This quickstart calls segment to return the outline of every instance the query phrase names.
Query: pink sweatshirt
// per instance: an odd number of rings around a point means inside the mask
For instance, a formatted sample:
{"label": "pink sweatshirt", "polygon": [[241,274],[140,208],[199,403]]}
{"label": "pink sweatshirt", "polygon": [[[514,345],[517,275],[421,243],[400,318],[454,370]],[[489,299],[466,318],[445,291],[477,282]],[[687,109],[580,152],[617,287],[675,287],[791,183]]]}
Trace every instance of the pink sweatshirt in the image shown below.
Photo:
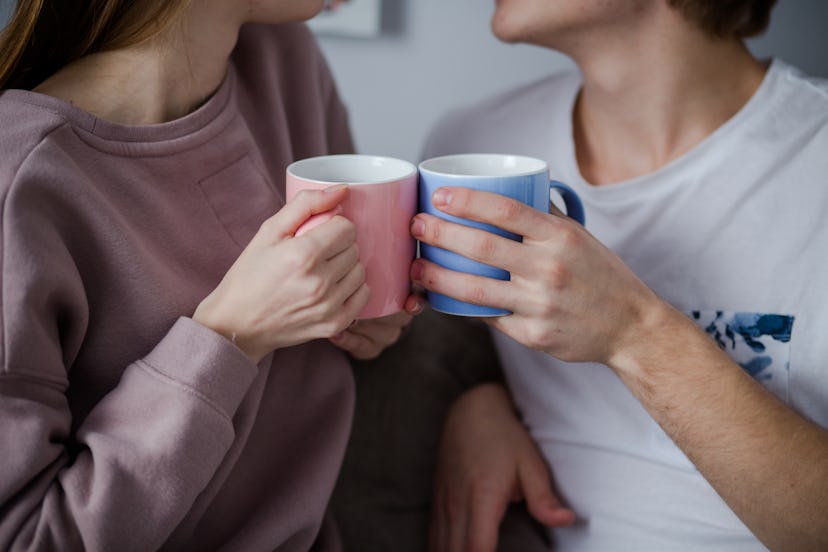
{"label": "pink sweatshirt", "polygon": [[277,351],[255,366],[232,344],[189,318],[200,301],[212,291],[261,224],[283,205],[284,169],[293,159],[352,150],[346,115],[327,68],[309,32],[302,25],[254,26],[243,29],[225,82],[207,104],[182,119],[161,125],[132,127],[108,123],[57,99],[17,89],[0,93],[0,196],[2,203],[2,279],[0,373],[0,550],[194,550],[285,551],[338,549],[335,534],[323,520],[348,438],[353,404],[353,384],[346,356],[324,341]]}

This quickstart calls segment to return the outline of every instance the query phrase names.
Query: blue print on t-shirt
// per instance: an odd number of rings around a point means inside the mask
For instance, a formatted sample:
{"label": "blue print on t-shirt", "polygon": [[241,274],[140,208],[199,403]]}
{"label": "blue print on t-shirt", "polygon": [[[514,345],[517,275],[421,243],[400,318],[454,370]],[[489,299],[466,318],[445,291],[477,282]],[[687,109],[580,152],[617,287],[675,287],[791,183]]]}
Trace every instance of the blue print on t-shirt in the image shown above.
{"label": "blue print on t-shirt", "polygon": [[750,375],[764,384],[784,400],[787,393],[787,379],[789,367],[789,343],[791,339],[794,317],[787,315],[716,311],[691,311],[692,318]]}
{"label": "blue print on t-shirt", "polygon": [[[689,311],[689,315],[699,327],[712,337],[721,348],[753,378],[784,401],[788,402],[788,385],[790,346],[794,317],[789,315],[767,314],[744,312],[710,311]],[[692,464],[663,431],[660,427],[654,424],[654,447],[662,457],[677,465],[695,469]]]}

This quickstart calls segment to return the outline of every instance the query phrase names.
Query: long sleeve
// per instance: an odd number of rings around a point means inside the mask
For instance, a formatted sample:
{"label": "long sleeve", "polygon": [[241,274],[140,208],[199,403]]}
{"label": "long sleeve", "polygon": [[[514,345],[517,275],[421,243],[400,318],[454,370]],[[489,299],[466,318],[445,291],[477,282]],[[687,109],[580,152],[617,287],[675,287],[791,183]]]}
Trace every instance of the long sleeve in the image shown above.
{"label": "long sleeve", "polygon": [[346,356],[324,339],[274,351],[256,367],[230,342],[188,318],[218,284],[264,221],[282,207],[285,166],[299,157],[337,153],[350,144],[345,114],[312,36],[301,24],[245,26],[222,86],[193,113],[162,125],[132,126],[105,121],[62,100],[24,90],[0,91],[0,550],[252,550],[305,551],[315,546],[349,435],[354,393],[352,375]]}
{"label": "long sleeve", "polygon": [[125,368],[119,382],[78,424],[69,408],[71,363],[82,345],[89,312],[83,285],[66,245],[52,225],[29,212],[23,221],[7,208],[21,202],[8,201],[3,235],[2,326],[2,369],[0,379],[0,550],[80,549],[95,550],[157,549],[186,513],[216,471],[234,438],[233,415],[258,371],[241,352],[223,338],[187,318],[179,318],[153,350]]}

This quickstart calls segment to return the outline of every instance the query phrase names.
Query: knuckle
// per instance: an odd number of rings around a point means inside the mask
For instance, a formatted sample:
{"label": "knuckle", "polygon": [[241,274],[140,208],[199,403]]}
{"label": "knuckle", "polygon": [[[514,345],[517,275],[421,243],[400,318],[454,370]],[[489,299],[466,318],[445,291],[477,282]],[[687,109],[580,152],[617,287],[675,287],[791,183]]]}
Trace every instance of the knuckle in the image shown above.
{"label": "knuckle", "polygon": [[502,223],[511,221],[521,217],[525,206],[520,202],[506,198],[498,198],[494,205],[495,217],[498,222]]}
{"label": "knuckle", "polygon": [[294,199],[295,201],[306,202],[310,201],[314,197],[319,193],[318,191],[306,189],[303,189],[297,193]]}
{"label": "knuckle", "polygon": [[472,256],[478,259],[485,260],[492,259],[495,255],[497,249],[496,242],[493,236],[487,233],[486,234],[476,237],[471,244]]}
{"label": "knuckle", "polygon": [[365,283],[366,279],[366,272],[365,267],[360,263],[356,263],[354,270],[355,274],[355,278],[359,286]]}
{"label": "knuckle", "polygon": [[338,215],[334,218],[339,221],[342,227],[341,234],[348,242],[355,243],[357,232],[356,225],[350,220],[340,215]]}
{"label": "knuckle", "polygon": [[275,216],[271,216],[262,222],[259,228],[258,233],[264,234],[268,236],[274,235],[278,232],[279,226],[278,221]]}
{"label": "knuckle", "polygon": [[339,333],[349,329],[354,322],[357,314],[353,309],[343,308],[341,304],[331,305],[329,319],[332,327],[335,333]]}
{"label": "knuckle", "polygon": [[469,288],[467,292],[469,301],[475,304],[482,305],[487,305],[488,295],[483,287],[479,285],[474,285]]}
{"label": "knuckle", "polygon": [[452,206],[454,210],[460,213],[466,213],[471,203],[471,190],[464,187],[459,187],[452,190]]}
{"label": "knuckle", "polygon": [[423,235],[426,241],[430,243],[439,243],[443,233],[440,220],[435,218],[434,220],[429,220],[424,222],[424,226]]}
{"label": "knuckle", "polygon": [[322,325],[322,331],[324,336],[329,338],[344,332],[348,328],[349,324],[345,322],[340,317],[336,317],[328,318]]}
{"label": "knuckle", "polygon": [[319,256],[317,252],[313,249],[308,247],[296,247],[291,256],[291,261],[295,269],[301,273],[308,275],[313,273],[318,262]]}
{"label": "knuckle", "polygon": [[540,325],[530,325],[526,333],[526,343],[530,348],[537,349],[541,349],[549,346],[553,341],[556,331],[552,328]]}
{"label": "knuckle", "polygon": [[544,277],[545,288],[557,291],[564,289],[568,284],[571,278],[571,273],[567,266],[563,263],[553,259],[549,259],[542,265],[541,272]]}
{"label": "knuckle", "polygon": [[263,221],[254,235],[251,242],[259,241],[270,242],[279,242],[289,234],[289,230],[286,226],[283,215],[279,212]]}
{"label": "knuckle", "polygon": [[314,275],[307,277],[307,294],[313,304],[318,303],[322,301],[327,294],[328,288],[328,283],[324,278]]}
{"label": "knuckle", "polygon": [[548,319],[556,317],[559,313],[559,308],[557,304],[551,296],[548,295],[543,297],[538,301],[539,305],[538,312],[540,315]]}
{"label": "knuckle", "polygon": [[537,282],[532,286],[527,289],[532,298],[533,311],[535,315],[544,319],[553,318],[560,314],[559,311],[560,307],[559,300],[564,287],[553,281],[555,277],[550,277]]}
{"label": "knuckle", "polygon": [[569,219],[561,219],[566,223],[561,225],[559,233],[559,238],[562,248],[571,249],[580,247],[582,237],[580,232]]}

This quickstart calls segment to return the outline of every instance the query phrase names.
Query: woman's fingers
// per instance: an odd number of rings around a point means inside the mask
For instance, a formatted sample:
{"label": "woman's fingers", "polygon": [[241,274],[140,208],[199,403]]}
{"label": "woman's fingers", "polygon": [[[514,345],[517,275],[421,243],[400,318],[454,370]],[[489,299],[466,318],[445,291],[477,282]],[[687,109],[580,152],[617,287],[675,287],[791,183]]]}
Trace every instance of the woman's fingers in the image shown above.
{"label": "woman's fingers", "polygon": [[335,216],[330,220],[325,222],[314,228],[301,236],[294,238],[297,240],[304,240],[311,241],[322,259],[331,259],[355,243],[356,237],[356,227],[352,222],[341,216]]}
{"label": "woman's fingers", "polygon": [[282,207],[279,211],[264,222],[262,226],[271,240],[276,241],[293,235],[302,224],[314,215],[335,209],[348,196],[348,188],[345,184],[318,191],[305,190],[296,195],[293,199]]}
{"label": "woman's fingers", "polygon": [[331,299],[331,304],[335,306],[345,304],[362,288],[368,289],[365,283],[365,272],[364,268],[361,264],[357,263],[349,270],[347,274],[336,283],[336,290]]}
{"label": "woman's fingers", "polygon": [[356,291],[352,294],[344,301],[343,306],[344,311],[351,320],[355,320],[358,315],[366,305],[370,297],[370,288],[364,282],[364,270],[363,272],[363,283],[358,287]]}
{"label": "woman's fingers", "polygon": [[348,248],[328,260],[331,277],[332,282],[340,282],[344,277],[350,273],[358,262],[359,256],[359,250],[356,243],[352,243]]}
{"label": "woman's fingers", "polygon": [[358,320],[345,331],[330,340],[339,347],[347,351],[356,358],[363,360],[375,358],[386,348],[398,340],[404,328],[410,323],[412,316],[404,311],[385,317],[372,319]]}

